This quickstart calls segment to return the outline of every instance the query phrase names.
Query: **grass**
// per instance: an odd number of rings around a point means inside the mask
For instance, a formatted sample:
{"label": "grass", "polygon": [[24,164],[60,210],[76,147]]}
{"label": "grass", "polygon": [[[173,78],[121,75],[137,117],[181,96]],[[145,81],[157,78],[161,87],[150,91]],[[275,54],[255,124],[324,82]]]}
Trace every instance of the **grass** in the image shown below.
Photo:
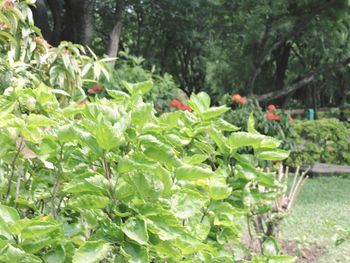
{"label": "grass", "polygon": [[297,243],[300,251],[315,246],[322,246],[324,252],[315,262],[325,263],[342,262],[350,262],[350,240],[337,247],[334,245],[335,239],[335,231],[331,224],[326,222],[330,222],[350,229],[350,176],[344,177],[338,177],[332,176],[330,177],[319,177],[308,179],[302,189],[297,202],[290,216],[286,218],[281,227],[281,234],[280,238]]}

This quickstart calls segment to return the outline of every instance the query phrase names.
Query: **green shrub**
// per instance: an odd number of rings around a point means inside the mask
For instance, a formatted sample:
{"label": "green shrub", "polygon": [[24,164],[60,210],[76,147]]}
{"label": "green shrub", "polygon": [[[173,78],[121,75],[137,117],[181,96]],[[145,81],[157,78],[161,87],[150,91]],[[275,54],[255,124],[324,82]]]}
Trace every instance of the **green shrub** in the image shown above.
{"label": "green shrub", "polygon": [[[25,1],[16,2],[16,7],[4,8],[4,1],[0,0],[0,15],[7,28],[0,35],[0,40],[5,43],[0,52],[0,69],[6,68],[11,75],[10,81],[1,83],[3,92],[0,96],[0,209],[0,262],[75,262],[235,262],[250,254],[241,242],[242,217],[252,217],[269,211],[279,196],[281,186],[273,172],[265,172],[255,165],[261,160],[283,160],[289,153],[278,148],[280,143],[277,139],[259,134],[255,129],[253,119],[249,118],[247,132],[243,132],[220,117],[230,109],[226,107],[210,107],[211,101],[206,93],[192,94],[189,103],[194,112],[172,112],[156,116],[153,103],[144,101],[143,97],[152,89],[153,82],[123,83],[126,92],[118,90],[107,90],[110,99],[93,96],[86,97],[84,90],[90,83],[100,79],[102,74],[109,80],[109,75],[104,62],[108,60],[87,56],[84,48],[64,42],[57,48],[51,48],[41,39],[31,20],[31,13]],[[270,236],[264,244],[266,255],[253,255],[254,262],[291,262],[290,258],[280,255],[276,242]],[[243,155],[238,154],[241,147],[251,147],[252,153]]]}
{"label": "green shrub", "polygon": [[311,164],[317,162],[336,164],[350,164],[350,151],[349,142],[350,134],[344,123],[340,122],[336,119],[321,119],[323,120],[309,121],[298,121],[293,124],[294,133],[289,137],[295,141],[296,147],[292,152],[287,162],[291,165]]}

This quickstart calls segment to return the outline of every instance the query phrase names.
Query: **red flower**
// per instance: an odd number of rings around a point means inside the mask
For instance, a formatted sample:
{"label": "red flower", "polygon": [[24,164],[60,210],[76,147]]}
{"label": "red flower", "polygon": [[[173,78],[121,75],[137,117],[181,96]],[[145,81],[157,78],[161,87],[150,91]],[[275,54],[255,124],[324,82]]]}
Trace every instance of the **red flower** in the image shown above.
{"label": "red flower", "polygon": [[170,106],[177,108],[181,106],[182,104],[179,100],[175,99],[174,99],[170,101]]}
{"label": "red flower", "polygon": [[95,92],[95,90],[91,88],[90,89],[89,88],[87,92],[89,93],[87,94],[94,94]]}
{"label": "red flower", "polygon": [[99,91],[103,90],[103,87],[99,85],[95,85],[91,88],[95,91]]}
{"label": "red flower", "polygon": [[169,104],[170,106],[175,108],[179,110],[192,112],[192,108],[189,106],[184,104],[180,101],[176,99],[172,99],[174,100],[171,100]]}
{"label": "red flower", "polygon": [[265,116],[268,121],[272,121],[275,120],[275,116],[276,117],[273,112],[267,112]]}
{"label": "red flower", "polygon": [[267,109],[268,111],[272,111],[272,112],[276,111],[276,109],[275,105],[271,104],[269,105],[268,105]]}

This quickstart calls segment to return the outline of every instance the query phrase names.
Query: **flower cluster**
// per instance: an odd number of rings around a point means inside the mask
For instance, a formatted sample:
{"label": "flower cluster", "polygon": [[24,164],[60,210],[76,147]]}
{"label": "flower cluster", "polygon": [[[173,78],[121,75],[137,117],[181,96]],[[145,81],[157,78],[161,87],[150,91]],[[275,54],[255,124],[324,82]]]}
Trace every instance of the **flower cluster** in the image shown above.
{"label": "flower cluster", "polygon": [[88,95],[89,94],[91,95],[99,91],[103,90],[103,87],[99,85],[94,85],[92,88],[88,89],[87,93],[88,91]]}
{"label": "flower cluster", "polygon": [[[276,114],[276,106],[272,104],[271,104],[267,106],[267,111],[265,116],[266,120],[271,121],[279,121],[281,120],[281,116],[277,115]],[[290,118],[287,120],[291,122],[294,120],[291,118]]]}
{"label": "flower cluster", "polygon": [[245,97],[243,97],[239,94],[233,94],[231,98],[233,102],[238,104],[243,105],[247,104],[247,98]]}
{"label": "flower cluster", "polygon": [[170,104],[170,106],[175,108],[179,110],[192,112],[192,108],[189,106],[184,104],[180,101],[176,99],[172,99],[174,100],[171,100],[169,104]]}

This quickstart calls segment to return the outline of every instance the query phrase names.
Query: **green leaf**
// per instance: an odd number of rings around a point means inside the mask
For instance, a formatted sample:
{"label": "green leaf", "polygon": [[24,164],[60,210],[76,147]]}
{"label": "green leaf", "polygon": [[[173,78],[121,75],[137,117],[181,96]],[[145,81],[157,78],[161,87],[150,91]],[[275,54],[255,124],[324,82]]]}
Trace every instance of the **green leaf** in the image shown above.
{"label": "green leaf", "polygon": [[291,152],[281,149],[275,149],[273,150],[260,150],[255,153],[256,157],[262,160],[273,160],[277,161],[287,159],[290,153]]}
{"label": "green leaf", "polygon": [[59,246],[45,254],[43,258],[44,258],[45,262],[50,263],[65,263],[66,253],[63,247],[61,246]]}
{"label": "green leaf", "polygon": [[27,119],[27,124],[28,126],[39,127],[53,126],[57,125],[57,122],[45,116],[36,114],[30,114]]}
{"label": "green leaf", "polygon": [[131,239],[142,245],[148,244],[147,243],[149,238],[148,235],[147,231],[147,227],[144,221],[144,220],[138,218],[132,217],[131,217],[122,225],[121,230]]}
{"label": "green leaf", "polygon": [[204,196],[197,192],[189,190],[182,190],[172,195],[171,200],[171,207],[173,212],[178,218],[182,219],[186,219],[192,216],[197,213],[200,213],[200,211],[204,206],[207,201],[207,200]]}
{"label": "green leaf", "polygon": [[270,237],[268,237],[264,242],[262,245],[263,252],[265,256],[277,256],[279,252],[279,249],[276,240]]}
{"label": "green leaf", "polygon": [[207,110],[206,110],[201,113],[201,117],[205,120],[207,120],[215,118],[221,115],[231,109],[226,106],[221,106],[219,107],[213,107]]}
{"label": "green leaf", "polygon": [[193,154],[195,155],[187,156],[186,157],[182,159],[184,163],[192,165],[197,164],[203,163],[208,157],[207,155],[199,154]]}
{"label": "green leaf", "polygon": [[6,206],[2,205],[0,205],[0,217],[5,223],[10,224],[15,222],[19,220],[20,218],[18,213],[17,210],[11,207]]}
{"label": "green leaf", "polygon": [[76,251],[73,257],[73,263],[98,263],[102,260],[105,259],[110,249],[110,245],[102,241],[88,241],[81,247]]}
{"label": "green leaf", "polygon": [[209,179],[212,175],[213,177],[214,173],[211,169],[199,167],[197,166],[188,165],[184,165],[182,166],[177,168],[175,173],[178,180],[188,180],[190,181],[202,179]]}
{"label": "green leaf", "polygon": [[12,244],[7,244],[6,246],[0,249],[0,262],[6,262],[27,263],[42,263],[42,260],[41,260],[37,257],[11,245]]}
{"label": "green leaf", "polygon": [[250,133],[256,134],[260,134],[255,128],[255,121],[253,113],[253,111],[249,116],[247,124],[247,131]]}
{"label": "green leaf", "polygon": [[216,119],[213,123],[214,127],[222,131],[236,131],[240,130],[240,128],[220,118],[218,119]]}
{"label": "green leaf", "polygon": [[157,121],[156,120],[154,113],[155,112],[153,106],[150,104],[141,104],[143,105],[139,106],[131,112],[131,119],[132,123],[136,125],[143,126],[148,123],[152,123]]}
{"label": "green leaf", "polygon": [[149,258],[148,251],[145,247],[140,246],[136,244],[128,243],[126,243],[122,248],[124,252],[128,258],[128,262],[131,263],[148,263],[150,262]]}
{"label": "green leaf", "polygon": [[220,178],[212,177],[209,184],[209,191],[210,197],[214,200],[221,200],[225,199],[230,196],[231,192],[232,192],[232,188],[227,185],[226,182],[225,178]]}
{"label": "green leaf", "polygon": [[193,93],[190,98],[189,104],[195,113],[202,113],[209,109],[211,100],[208,94],[203,92],[199,92],[201,93],[195,94]]}
{"label": "green leaf", "polygon": [[119,102],[126,101],[130,96],[124,92],[117,90],[107,90],[107,92],[115,101]]}
{"label": "green leaf", "polygon": [[106,150],[110,150],[116,147],[120,144],[120,138],[118,138],[118,134],[115,128],[114,128],[107,122],[102,121],[98,123],[98,126],[96,130],[96,138],[97,142],[100,146],[102,148]]}
{"label": "green leaf", "polygon": [[72,201],[70,205],[76,208],[81,209],[79,208],[88,209],[101,209],[107,206],[109,202],[109,198],[105,196],[95,195],[88,194],[84,194],[77,197],[73,200]]}
{"label": "green leaf", "polygon": [[167,145],[159,140],[154,136],[150,135],[143,135],[145,136],[140,136],[140,141],[141,143],[144,147],[144,154],[151,159],[158,162],[162,163],[167,166],[177,166],[179,165],[179,161],[176,155],[174,150],[168,145]]}
{"label": "green leaf", "polygon": [[252,147],[257,149],[262,148],[276,148],[280,145],[280,141],[274,138],[258,134],[254,134],[245,132],[236,132],[231,134],[229,138],[229,143],[232,148],[237,148],[247,146],[252,146]]}
{"label": "green leaf", "polygon": [[153,81],[151,79],[144,82],[134,83],[134,84],[123,81],[121,82],[122,84],[128,91],[131,95],[135,95],[139,94],[143,95],[152,89],[153,85]]}

